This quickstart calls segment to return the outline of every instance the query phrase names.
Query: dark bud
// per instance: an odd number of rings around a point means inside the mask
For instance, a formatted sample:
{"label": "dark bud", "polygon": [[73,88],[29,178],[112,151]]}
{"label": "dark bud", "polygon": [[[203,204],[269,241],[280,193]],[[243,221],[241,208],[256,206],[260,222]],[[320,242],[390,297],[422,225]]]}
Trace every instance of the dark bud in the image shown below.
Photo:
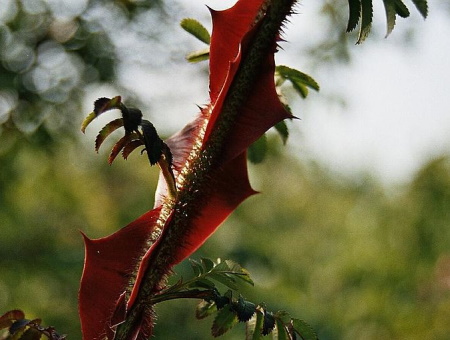
{"label": "dark bud", "polygon": [[161,157],[165,144],[159,137],[155,128],[152,123],[146,120],[142,120],[141,125],[143,133],[144,141],[145,146],[149,160],[151,165],[155,165]]}
{"label": "dark bud", "polygon": [[127,134],[138,130],[138,126],[141,125],[143,115],[141,111],[139,109],[133,108],[127,108],[123,105],[122,104],[121,109],[122,115],[124,123],[124,128]]}
{"label": "dark bud", "polygon": [[230,298],[226,296],[220,296],[220,295],[216,297],[214,301],[216,304],[218,310],[222,309],[225,306],[230,303]]}

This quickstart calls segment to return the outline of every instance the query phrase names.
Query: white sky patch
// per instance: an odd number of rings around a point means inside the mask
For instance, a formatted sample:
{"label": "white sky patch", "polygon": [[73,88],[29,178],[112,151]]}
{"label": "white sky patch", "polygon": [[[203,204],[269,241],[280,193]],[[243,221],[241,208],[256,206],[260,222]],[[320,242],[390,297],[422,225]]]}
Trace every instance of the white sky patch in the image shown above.
{"label": "white sky patch", "polygon": [[[397,18],[397,25],[389,38],[383,39],[386,26],[384,12],[375,7],[374,31],[363,45],[351,46],[352,62],[350,66],[335,65],[331,67],[325,64],[313,73],[307,68],[309,62],[306,53],[299,53],[306,43],[320,36],[321,18],[316,17],[317,3],[303,1],[296,9],[300,14],[294,15],[286,26],[284,37],[289,41],[281,44],[283,49],[277,55],[277,62],[296,68],[313,76],[321,86],[321,91],[317,94],[312,91],[307,101],[299,100],[291,103],[294,114],[302,119],[290,124],[292,135],[288,143],[300,159],[315,159],[332,170],[345,175],[370,173],[388,183],[406,182],[414,172],[430,158],[450,151],[450,97],[448,90],[450,83],[450,39],[444,38],[450,36],[450,15],[442,10],[442,6],[430,0],[430,16],[424,21],[411,3],[411,18],[405,19]],[[192,65],[185,62],[151,69],[128,65],[122,74],[122,80],[129,84],[133,84],[132,88],[149,106],[148,113],[144,113],[162,133],[172,134],[186,124],[199,110],[194,106],[206,104],[208,100],[208,77],[204,70],[206,64]],[[198,19],[210,30],[209,14],[205,4],[216,9],[226,8],[235,1],[214,0],[201,2],[179,2],[187,5],[179,19],[189,16]],[[399,44],[410,28],[416,29],[417,36],[411,48]],[[187,42],[196,48],[204,48],[202,44],[180,29],[179,34],[172,42],[178,43],[184,33]],[[343,106],[323,99],[335,95],[343,95],[347,105]],[[180,44],[180,53],[192,52]],[[344,23],[335,29],[346,29]]]}
{"label": "white sky patch", "polygon": [[[314,74],[321,86],[321,92],[308,98],[306,102],[296,101],[293,105],[294,113],[303,120],[293,124],[297,140],[290,140],[291,144],[301,144],[296,153],[300,158],[314,158],[334,171],[345,174],[371,173],[387,183],[406,182],[414,172],[429,159],[445,153],[450,155],[450,97],[448,90],[450,83],[450,39],[445,39],[450,33],[450,21],[448,13],[440,13],[431,6],[430,17],[424,22],[415,19],[417,32],[416,43],[411,48],[398,47],[389,40],[402,35],[402,31],[408,26],[407,21],[399,21],[390,38],[384,40],[371,36],[367,40],[374,39],[380,40],[375,42],[367,42],[361,46],[352,47],[356,52],[350,67],[337,67],[330,72],[330,68],[324,67],[325,71]],[[334,92],[345,94],[347,106],[335,105],[321,101],[319,97],[329,95]],[[295,57],[287,55],[285,63],[296,62]],[[289,45],[295,45],[298,37],[294,35],[294,40],[289,39]],[[373,34],[380,34],[380,30]],[[301,69],[301,65],[294,65]]]}

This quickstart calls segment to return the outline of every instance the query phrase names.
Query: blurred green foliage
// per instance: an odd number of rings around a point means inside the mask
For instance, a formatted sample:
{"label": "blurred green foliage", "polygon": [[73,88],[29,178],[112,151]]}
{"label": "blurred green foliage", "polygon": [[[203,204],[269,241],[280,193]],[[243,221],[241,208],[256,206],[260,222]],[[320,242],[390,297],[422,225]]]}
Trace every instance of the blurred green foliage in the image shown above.
{"label": "blurred green foliage", "polygon": [[[303,165],[286,154],[278,141],[268,143],[270,152],[267,162],[250,168],[255,187],[263,192],[243,204],[196,255],[234,259],[249,270],[255,282],[256,288],[243,288],[243,295],[253,302],[264,301],[271,310],[285,309],[293,315],[310,322],[322,339],[366,339],[391,338],[414,339],[445,339],[449,333],[450,300],[450,161],[446,158],[436,159],[425,166],[407,186],[395,191],[386,189],[369,178],[349,180],[338,178],[316,165]],[[133,156],[128,162],[120,161],[112,167],[106,166],[105,156],[94,158],[92,152],[81,155],[74,144],[67,142],[51,153],[40,150],[24,140],[21,147],[0,156],[1,171],[0,206],[1,236],[0,259],[0,305],[3,311],[21,307],[29,316],[43,317],[45,323],[53,325],[74,339],[80,338],[76,301],[83,260],[83,248],[79,229],[94,237],[104,236],[143,213],[153,204],[151,194],[156,183],[157,171],[150,170],[145,157]],[[211,320],[196,321],[194,315],[195,301],[169,301],[158,306],[159,317],[155,335],[161,339],[177,339],[181,334],[190,339],[208,339]],[[191,277],[189,264],[180,264],[175,271],[180,275]],[[239,339],[243,332],[238,327],[225,335],[223,339]]]}
{"label": "blurred green foliage", "polygon": [[[55,1],[1,1],[0,26],[0,313],[15,308],[23,309],[29,317],[40,317],[73,339],[81,339],[77,309],[77,291],[83,263],[84,252],[80,230],[92,237],[103,237],[131,221],[151,207],[158,174],[155,169],[149,169],[147,159],[134,154],[127,162],[119,161],[109,168],[103,153],[99,157],[76,138],[81,120],[81,102],[87,85],[115,81],[117,77],[117,63],[131,55],[117,49],[113,38],[125,29],[136,32],[141,39],[151,42],[154,37],[145,33],[149,13],[157,13],[154,20],[163,23],[168,10],[156,1],[78,1],[81,7],[57,7]],[[264,192],[247,200],[197,253],[195,257],[228,258],[238,262],[250,271],[256,287],[243,289],[244,296],[253,302],[265,301],[269,310],[287,309],[293,316],[307,320],[323,339],[447,339],[450,332],[450,170],[450,160],[446,158],[435,159],[424,166],[405,187],[387,189],[369,177],[348,179],[341,178],[315,164],[303,164],[284,151],[280,141],[269,134],[267,146],[269,154],[265,163],[250,167],[255,189]],[[196,321],[194,314],[195,301],[170,301],[158,306],[159,319],[156,331],[157,339],[208,339],[210,332],[211,320]],[[335,28],[328,43],[313,50],[312,55],[326,61],[331,54],[347,60],[349,56],[347,37]],[[337,20],[346,13],[327,2],[324,9]],[[241,339],[243,333],[240,325],[225,335],[222,339]],[[191,276],[189,265],[183,262],[175,270],[180,275]],[[128,91],[119,84],[114,83],[122,95]]]}

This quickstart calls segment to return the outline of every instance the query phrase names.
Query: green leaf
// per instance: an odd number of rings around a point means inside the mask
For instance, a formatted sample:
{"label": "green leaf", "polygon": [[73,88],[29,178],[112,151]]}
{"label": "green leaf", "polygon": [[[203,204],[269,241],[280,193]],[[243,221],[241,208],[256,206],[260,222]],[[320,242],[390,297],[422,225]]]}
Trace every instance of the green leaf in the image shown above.
{"label": "green leaf", "polygon": [[386,36],[388,36],[392,31],[395,25],[396,21],[396,11],[395,0],[383,0],[386,14],[387,22],[387,32]]}
{"label": "green leaf", "polygon": [[210,59],[209,58],[210,51],[209,47],[204,49],[196,51],[190,53],[185,57],[188,62],[195,63]]}
{"label": "green leaf", "polygon": [[235,325],[238,323],[238,318],[234,311],[228,306],[219,311],[215,319],[212,326],[211,332],[214,337],[217,337],[225,333]]}
{"label": "green leaf", "polygon": [[276,130],[280,136],[284,145],[285,145],[288,139],[289,135],[289,133],[287,125],[285,121],[281,121],[274,126]]}
{"label": "green leaf", "polygon": [[395,2],[395,6],[397,14],[402,17],[405,18],[409,17],[410,13],[408,9],[404,3],[400,0],[394,0]]}
{"label": "green leaf", "polygon": [[283,322],[279,321],[281,320],[276,320],[276,324],[277,340],[291,340],[291,339],[286,329],[286,327]]}
{"label": "green leaf", "polygon": [[254,283],[250,276],[249,272],[239,264],[231,260],[225,260],[224,262],[226,263],[231,273],[227,274],[232,274],[236,277],[253,286],[254,286]]}
{"label": "green leaf", "polygon": [[412,0],[412,1],[416,7],[423,17],[424,18],[426,18],[428,15],[428,5],[426,0]]}
{"label": "green leaf", "polygon": [[346,31],[349,32],[353,31],[356,27],[359,21],[361,12],[361,0],[348,0],[349,6],[349,18],[347,27]]}
{"label": "green leaf", "polygon": [[361,24],[357,44],[360,44],[366,39],[370,32],[373,17],[372,0],[361,0]]}
{"label": "green leaf", "polygon": [[292,319],[292,325],[295,332],[299,334],[304,340],[318,340],[318,338],[311,326],[302,320],[298,319]]}
{"label": "green leaf", "polygon": [[180,23],[181,27],[186,31],[194,36],[201,41],[209,45],[210,44],[210,40],[211,38],[209,33],[207,30],[201,23],[194,19],[190,18],[184,18]]}
{"label": "green leaf", "polygon": [[256,311],[256,316],[252,318],[248,323],[247,321],[247,331],[246,340],[262,340],[264,339],[262,333],[264,314],[259,310]]}
{"label": "green leaf", "polygon": [[318,83],[310,76],[298,70],[282,65],[276,66],[276,71],[280,77],[290,80],[293,85],[297,83],[297,86],[306,86],[319,92],[320,88]]}
{"label": "green leaf", "polygon": [[190,289],[191,288],[196,287],[202,288],[209,289],[215,288],[215,284],[211,281],[205,278],[202,278],[198,279],[189,284]]}
{"label": "green leaf", "polygon": [[307,87],[301,83],[295,82],[292,83],[293,87],[302,98],[306,98],[307,97],[309,92]]}
{"label": "green leaf", "polygon": [[264,161],[268,149],[267,142],[267,138],[265,134],[263,134],[258,140],[251,144],[249,148],[248,147],[248,152],[247,157],[250,162],[254,164],[258,164]]}
{"label": "green leaf", "polygon": [[406,18],[410,16],[410,12],[406,5],[401,1],[403,0],[394,0],[395,3],[396,13],[400,16],[404,18]]}
{"label": "green leaf", "polygon": [[202,265],[196,261],[192,259],[189,259],[190,264],[195,276],[199,276],[204,273]]}
{"label": "green leaf", "polygon": [[209,272],[213,269],[215,265],[213,261],[207,258],[201,258],[201,260],[204,270],[204,272]]}
{"label": "green leaf", "polygon": [[87,117],[83,120],[81,127],[81,130],[84,134],[87,127],[97,116],[97,114],[93,111],[94,112],[89,113]]}
{"label": "green leaf", "polygon": [[234,290],[238,290],[238,287],[235,280],[231,277],[227,276],[227,274],[218,272],[220,273],[212,273],[208,276],[212,279],[224,285],[229,288]]}
{"label": "green leaf", "polygon": [[203,300],[197,305],[197,306],[195,314],[197,319],[203,319],[211,315],[216,312],[217,312],[217,307],[215,303],[211,301],[211,302]]}
{"label": "green leaf", "polygon": [[274,317],[279,320],[285,324],[289,324],[291,322],[291,318],[290,314],[285,311],[282,311],[282,310],[275,313]]}

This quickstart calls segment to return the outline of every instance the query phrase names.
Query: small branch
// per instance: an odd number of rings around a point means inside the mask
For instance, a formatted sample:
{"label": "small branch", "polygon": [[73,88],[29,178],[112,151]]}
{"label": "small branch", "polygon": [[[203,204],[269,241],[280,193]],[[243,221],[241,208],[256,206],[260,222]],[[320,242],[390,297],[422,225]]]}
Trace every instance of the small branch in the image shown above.
{"label": "small branch", "polygon": [[170,300],[177,299],[195,299],[212,300],[217,296],[217,292],[213,289],[207,290],[203,290],[193,289],[195,290],[184,291],[180,291],[166,294],[164,293],[157,295],[151,298],[150,301],[151,304],[155,304]]}

